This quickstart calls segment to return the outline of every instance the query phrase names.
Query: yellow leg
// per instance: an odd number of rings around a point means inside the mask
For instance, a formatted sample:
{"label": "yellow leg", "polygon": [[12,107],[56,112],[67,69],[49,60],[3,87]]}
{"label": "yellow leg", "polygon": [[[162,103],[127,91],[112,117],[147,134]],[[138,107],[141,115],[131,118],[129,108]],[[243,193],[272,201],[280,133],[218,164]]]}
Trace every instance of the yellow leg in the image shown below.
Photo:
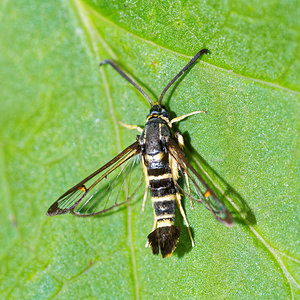
{"label": "yellow leg", "polygon": [[181,204],[181,200],[180,195],[178,192],[176,195],[176,202],[178,206],[185,223],[187,227],[190,238],[191,239],[192,247],[194,247],[194,243],[190,229],[185,213]]}
{"label": "yellow leg", "polygon": [[178,130],[177,132],[176,130],[175,135],[176,140],[177,139],[178,144],[182,150],[183,148],[184,150],[184,141],[183,137]]}
{"label": "yellow leg", "polygon": [[206,111],[195,111],[175,118],[170,121],[171,123],[172,124],[176,122],[180,121],[192,115],[198,114],[201,113],[206,113]]}
{"label": "yellow leg", "polygon": [[144,156],[142,154],[141,159],[141,163],[145,179],[146,185],[146,187],[144,195],[142,207],[142,211],[144,211],[146,201],[147,197],[148,189],[149,185],[149,181],[148,177],[147,168],[144,160]]}
{"label": "yellow leg", "polygon": [[[188,175],[187,173],[183,171],[186,183],[188,190],[188,191],[190,202],[191,207],[193,210],[194,206],[193,208],[193,203],[191,197],[191,193],[190,188]],[[177,131],[175,134],[175,138],[176,138],[178,143],[181,149],[182,148],[183,150],[184,146],[184,141],[183,137],[180,133],[180,132]]]}
{"label": "yellow leg", "polygon": [[137,125],[131,125],[125,124],[119,121],[119,124],[122,126],[131,130],[135,130],[135,129],[139,131],[141,134],[143,131],[143,129]]}
{"label": "yellow leg", "polygon": [[148,189],[148,184],[146,184],[146,187],[144,195],[142,207],[142,211],[144,211],[145,205],[147,199]]}
{"label": "yellow leg", "polygon": [[190,201],[191,209],[194,209],[193,204],[191,197],[191,193],[190,188],[188,175],[185,171],[184,174],[185,178],[188,191]]}

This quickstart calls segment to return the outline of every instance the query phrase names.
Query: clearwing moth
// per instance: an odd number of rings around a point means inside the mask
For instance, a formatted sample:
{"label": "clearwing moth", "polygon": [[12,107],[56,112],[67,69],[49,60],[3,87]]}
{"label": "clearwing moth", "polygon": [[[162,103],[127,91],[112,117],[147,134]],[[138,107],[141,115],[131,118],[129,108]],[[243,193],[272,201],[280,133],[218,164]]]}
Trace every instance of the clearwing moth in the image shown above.
{"label": "clearwing moth", "polygon": [[[146,189],[143,201],[144,208],[149,189],[154,212],[154,223],[152,231],[148,236],[147,246],[151,246],[153,254],[161,254],[163,258],[172,255],[179,239],[180,232],[179,227],[175,226],[175,209],[177,205],[187,227],[192,244],[194,246],[193,239],[185,213],[181,204],[181,193],[190,198],[191,206],[193,201],[200,202],[209,210],[215,219],[227,226],[233,226],[233,220],[231,215],[225,206],[209,186],[188,161],[183,151],[184,144],[182,135],[177,131],[173,136],[172,129],[172,124],[192,115],[206,112],[204,111],[195,111],[182,116],[170,119],[168,111],[161,105],[164,95],[177,79],[193,65],[202,54],[208,54],[208,49],[201,49],[168,84],[162,92],[158,101],[153,103],[141,87],[132,79],[112,60],[103,60],[100,65],[109,64],[124,78],[142,93],[151,106],[150,112],[147,116],[146,123],[143,129],[136,125],[127,125],[120,123],[125,127],[138,130],[141,134],[136,136],[136,141],[125,149],[110,161],[67,191],[52,204],[47,213],[49,217],[69,212],[77,216],[85,217],[102,214],[129,201],[132,195],[138,188],[138,179],[132,178],[138,156],[140,159],[146,183]],[[185,190],[178,184],[178,180],[181,175],[185,183]],[[129,190],[132,185],[134,191],[131,195]],[[125,199],[119,201],[124,195]]]}

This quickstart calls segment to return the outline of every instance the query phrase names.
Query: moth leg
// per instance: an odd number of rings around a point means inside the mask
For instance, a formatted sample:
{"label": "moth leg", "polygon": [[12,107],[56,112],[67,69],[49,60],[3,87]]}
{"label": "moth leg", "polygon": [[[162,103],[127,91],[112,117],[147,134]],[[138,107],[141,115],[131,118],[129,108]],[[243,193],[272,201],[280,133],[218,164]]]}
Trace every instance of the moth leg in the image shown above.
{"label": "moth leg", "polygon": [[139,131],[141,134],[143,131],[143,129],[137,125],[131,125],[125,124],[119,121],[119,124],[122,126],[131,130],[135,130],[135,129]]}
{"label": "moth leg", "polygon": [[188,193],[190,201],[191,209],[194,209],[193,204],[191,197],[191,193],[190,189],[189,180],[188,174],[185,172],[183,172],[184,174],[185,179],[188,191]]}
{"label": "moth leg", "polygon": [[190,229],[189,223],[188,222],[184,211],[181,203],[181,198],[179,193],[176,193],[176,202],[180,211],[181,214],[187,227],[189,235],[191,240],[192,246],[193,247],[195,246],[194,243]]}
{"label": "moth leg", "polygon": [[175,133],[175,137],[181,149],[184,149],[184,141],[183,136],[179,133],[181,132],[177,131]]}
{"label": "moth leg", "polygon": [[172,124],[176,122],[178,122],[192,115],[198,114],[201,113],[206,113],[206,111],[195,111],[181,116],[179,117],[177,117],[171,120],[170,123]]}
{"label": "moth leg", "polygon": [[[156,229],[157,225],[157,220],[155,214],[154,217],[154,222],[153,227],[151,232],[152,232]],[[149,247],[149,241],[147,240],[145,247],[147,247],[145,248]]]}
{"label": "moth leg", "polygon": [[141,157],[141,162],[144,175],[146,184],[146,187],[144,195],[142,207],[142,211],[144,211],[145,205],[147,198],[148,189],[149,185],[149,181],[148,176],[147,169],[144,159],[143,154]]}
{"label": "moth leg", "polygon": [[148,191],[148,187],[149,187],[147,183],[146,182],[146,187],[143,199],[142,210],[143,212],[145,207],[145,206],[147,198]]}
{"label": "moth leg", "polygon": [[[189,182],[189,178],[187,173],[183,171],[182,171],[184,175],[186,183],[188,190],[188,191],[190,202],[191,207],[193,210],[194,206],[193,208],[193,203],[191,198],[191,194]],[[175,134],[175,137],[181,149],[182,148],[183,150],[184,146],[184,141],[183,137],[178,130]]]}

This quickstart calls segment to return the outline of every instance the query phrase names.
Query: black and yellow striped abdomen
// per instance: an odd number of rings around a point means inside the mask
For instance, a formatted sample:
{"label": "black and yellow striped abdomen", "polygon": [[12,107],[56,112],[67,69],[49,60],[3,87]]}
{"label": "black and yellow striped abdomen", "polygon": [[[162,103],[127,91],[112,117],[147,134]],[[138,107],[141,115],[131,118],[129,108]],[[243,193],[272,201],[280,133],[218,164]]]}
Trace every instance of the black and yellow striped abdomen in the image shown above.
{"label": "black and yellow striped abdomen", "polygon": [[173,178],[170,167],[169,161],[168,154],[162,151],[157,154],[153,155],[145,155],[144,159],[147,168],[149,188],[152,202],[157,223],[157,228],[174,225],[175,221],[176,194],[176,190]]}

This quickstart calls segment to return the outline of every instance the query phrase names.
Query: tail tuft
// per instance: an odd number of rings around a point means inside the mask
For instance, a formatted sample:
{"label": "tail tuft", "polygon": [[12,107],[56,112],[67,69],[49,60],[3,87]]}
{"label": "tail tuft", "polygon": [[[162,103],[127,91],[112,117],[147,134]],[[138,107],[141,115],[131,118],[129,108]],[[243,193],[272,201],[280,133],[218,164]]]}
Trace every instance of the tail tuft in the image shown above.
{"label": "tail tuft", "polygon": [[161,253],[163,258],[168,257],[166,256],[171,256],[174,250],[179,239],[180,233],[180,229],[176,226],[173,225],[171,226],[162,227],[158,228],[148,235],[148,240],[154,254],[159,255],[159,249]]}

